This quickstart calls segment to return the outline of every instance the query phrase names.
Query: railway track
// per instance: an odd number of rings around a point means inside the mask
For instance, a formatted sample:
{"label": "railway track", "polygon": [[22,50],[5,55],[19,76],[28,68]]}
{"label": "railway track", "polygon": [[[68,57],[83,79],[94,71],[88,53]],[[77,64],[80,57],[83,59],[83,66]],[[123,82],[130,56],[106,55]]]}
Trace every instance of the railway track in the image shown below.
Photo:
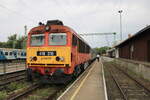
{"label": "railway track", "polygon": [[119,96],[118,95],[118,99],[120,95],[120,99],[123,100],[149,100],[150,98],[150,91],[144,86],[133,78],[127,74],[122,70],[112,64],[109,63],[110,64],[106,63],[108,64],[105,64],[107,68],[107,69],[109,72],[113,81],[113,84],[114,82],[117,88],[120,92],[121,93],[117,92]]}
{"label": "railway track", "polygon": [[[72,84],[74,80],[68,84],[63,85],[59,85],[49,84],[45,85],[38,83],[31,85],[31,86],[21,90],[22,91],[18,91],[17,93],[9,95],[7,99],[8,100],[30,100],[32,97],[32,100],[56,100],[59,94],[60,95],[65,89],[66,91],[66,88]],[[41,95],[42,94],[44,95]]]}
{"label": "railway track", "polygon": [[[57,94],[67,86],[57,86],[51,85],[53,86],[46,85],[44,86],[40,84],[36,83],[37,84],[34,84],[28,87],[29,88],[22,89],[22,90],[17,92],[17,93],[10,94],[7,98],[6,100],[29,100],[31,98],[35,98],[32,100],[56,100]],[[46,97],[45,95],[41,96],[40,96],[42,93],[42,92],[45,93],[44,90],[44,89],[48,89],[50,91],[46,91],[48,95]],[[38,91],[42,91],[40,92],[41,94],[38,94]]]}
{"label": "railway track", "polygon": [[26,96],[31,92],[35,90],[41,86],[38,84],[34,84],[30,86],[29,87],[24,89],[21,91],[20,91],[17,93],[9,95],[10,96],[6,99],[9,100],[17,100],[22,97]]}
{"label": "railway track", "polygon": [[108,98],[108,100],[124,100],[123,97],[122,93],[121,95],[119,88],[118,90],[118,87],[112,77],[110,72],[109,72],[107,68],[106,70],[106,66],[108,66],[107,63],[104,63],[104,64],[105,78],[107,90]]}
{"label": "railway track", "polygon": [[11,83],[13,82],[22,81],[20,80],[25,80],[26,79],[25,70],[20,70],[22,71],[10,72],[12,73],[1,74],[0,77],[0,90],[2,90],[4,88],[6,88],[4,87]]}

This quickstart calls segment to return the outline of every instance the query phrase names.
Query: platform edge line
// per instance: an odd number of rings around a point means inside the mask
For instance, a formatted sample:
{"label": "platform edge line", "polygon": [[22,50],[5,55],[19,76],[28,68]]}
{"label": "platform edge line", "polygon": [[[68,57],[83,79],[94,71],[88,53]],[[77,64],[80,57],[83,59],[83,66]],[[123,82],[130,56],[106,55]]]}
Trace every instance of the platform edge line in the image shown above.
{"label": "platform edge line", "polygon": [[[89,70],[87,74],[84,78],[79,85],[79,88],[78,86],[74,93],[71,97],[70,100],[74,100],[74,99],[79,91],[80,91],[81,87],[82,87],[86,80],[89,75],[90,73],[91,75],[91,71],[95,68],[93,67],[90,69]],[[96,63],[95,62],[93,66],[95,66]]]}
{"label": "platform edge line", "polygon": [[105,73],[104,74],[104,69],[102,61],[102,57],[101,59],[102,71],[103,79],[104,91],[105,96],[105,100],[108,100],[107,90],[106,85],[106,83],[104,75]]}
{"label": "platform edge line", "polygon": [[[85,71],[81,74],[83,75],[80,75],[68,88],[56,99],[59,100],[68,92],[79,79],[81,79],[81,78],[85,73],[86,72],[88,71]],[[95,61],[94,63],[96,63]],[[91,67],[90,65],[89,67]],[[90,69],[89,68],[89,70],[90,70]]]}

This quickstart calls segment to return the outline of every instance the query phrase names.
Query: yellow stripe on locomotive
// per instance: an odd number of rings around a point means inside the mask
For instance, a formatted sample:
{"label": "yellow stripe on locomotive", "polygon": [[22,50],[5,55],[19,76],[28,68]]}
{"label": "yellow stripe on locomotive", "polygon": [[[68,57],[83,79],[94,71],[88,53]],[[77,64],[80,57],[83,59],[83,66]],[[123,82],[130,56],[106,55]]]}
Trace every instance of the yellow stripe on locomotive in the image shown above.
{"label": "yellow stripe on locomotive", "polygon": [[64,67],[68,66],[67,67],[71,66],[71,48],[69,47],[52,47],[54,48],[50,47],[52,48],[46,47],[30,47],[28,48],[27,49],[27,59],[28,57],[27,62],[28,66],[32,66],[37,67],[35,66],[46,67]]}

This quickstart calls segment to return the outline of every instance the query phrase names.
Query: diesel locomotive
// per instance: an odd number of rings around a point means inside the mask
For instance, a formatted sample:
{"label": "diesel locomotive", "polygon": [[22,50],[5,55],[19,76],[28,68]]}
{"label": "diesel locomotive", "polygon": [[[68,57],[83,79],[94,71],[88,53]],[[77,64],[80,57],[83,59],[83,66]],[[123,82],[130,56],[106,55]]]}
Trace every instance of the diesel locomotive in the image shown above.
{"label": "diesel locomotive", "polygon": [[38,77],[43,78],[41,79],[45,78],[51,81],[56,81],[58,80],[62,82],[73,77],[77,77],[81,72],[85,70],[91,61],[91,52],[90,54],[91,49],[90,47],[74,30],[67,26],[64,26],[62,21],[58,20],[50,20],[45,24],[40,23],[39,26],[32,28],[28,34],[27,47],[27,74],[28,80],[32,80],[32,79],[35,74],[38,74]]}

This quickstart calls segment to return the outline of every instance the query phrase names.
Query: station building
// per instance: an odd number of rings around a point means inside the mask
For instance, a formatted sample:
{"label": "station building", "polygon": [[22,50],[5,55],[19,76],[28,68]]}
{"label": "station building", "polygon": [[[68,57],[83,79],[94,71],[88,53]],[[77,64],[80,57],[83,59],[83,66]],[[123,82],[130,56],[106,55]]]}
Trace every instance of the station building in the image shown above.
{"label": "station building", "polygon": [[115,46],[115,47],[118,52],[119,58],[123,58],[128,59],[140,61],[150,62],[150,25],[146,27],[141,30],[132,36],[130,36],[130,37],[119,44]]}

